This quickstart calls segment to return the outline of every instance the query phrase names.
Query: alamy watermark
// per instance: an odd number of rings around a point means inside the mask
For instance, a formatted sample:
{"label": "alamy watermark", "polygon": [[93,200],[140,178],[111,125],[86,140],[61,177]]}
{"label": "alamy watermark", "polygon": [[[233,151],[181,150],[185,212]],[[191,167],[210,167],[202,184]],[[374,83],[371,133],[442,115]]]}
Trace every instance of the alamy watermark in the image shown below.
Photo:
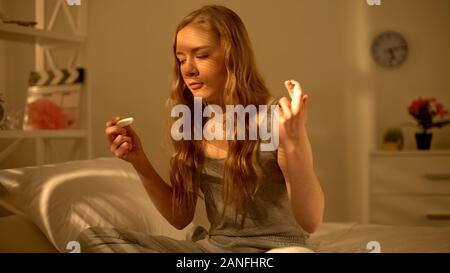
{"label": "alamy watermark", "polygon": [[368,253],[381,253],[381,245],[379,241],[369,241],[366,246],[366,249],[371,251]]}
{"label": "alamy watermark", "polygon": [[66,249],[71,251],[68,253],[80,253],[81,251],[81,246],[79,242],[77,241],[69,241],[66,246]]}
{"label": "alamy watermark", "polygon": [[[194,113],[192,113],[190,108],[185,105],[177,105],[172,108],[171,113],[171,117],[180,117],[173,124],[171,128],[171,135],[174,140],[202,140],[203,138],[207,140],[234,140],[235,136],[235,116],[236,118],[236,140],[254,140],[261,139],[260,151],[273,151],[277,149],[279,144],[279,114],[277,105],[270,105],[270,110],[268,105],[259,105],[258,108],[254,105],[248,105],[245,107],[242,105],[226,105],[225,108],[225,138],[224,135],[224,114],[220,106],[212,104],[205,106],[202,112],[202,97],[194,97]],[[248,117],[248,135],[247,137],[245,121],[247,115]],[[210,118],[203,127],[203,117],[208,117]],[[192,118],[193,114],[193,124],[191,124]],[[192,134],[192,125],[193,127],[193,135]]]}
{"label": "alamy watermark", "polygon": [[366,0],[367,4],[371,6],[377,5],[376,6],[382,5],[381,4],[381,0]]}
{"label": "alamy watermark", "polygon": [[79,6],[81,5],[81,0],[66,0],[66,3],[70,6],[76,6],[74,5]]}

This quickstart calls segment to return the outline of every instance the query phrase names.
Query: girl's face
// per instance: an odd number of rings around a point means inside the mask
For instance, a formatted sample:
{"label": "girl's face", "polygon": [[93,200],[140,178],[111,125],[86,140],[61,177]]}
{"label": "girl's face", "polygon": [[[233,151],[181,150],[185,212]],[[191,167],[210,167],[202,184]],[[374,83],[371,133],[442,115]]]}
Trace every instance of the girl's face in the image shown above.
{"label": "girl's face", "polygon": [[184,81],[194,96],[200,97],[210,103],[220,101],[219,98],[222,94],[227,77],[227,73],[224,61],[224,52],[220,46],[220,42],[216,35],[202,26],[188,25],[182,29],[177,33],[176,56],[179,61],[181,73]]}

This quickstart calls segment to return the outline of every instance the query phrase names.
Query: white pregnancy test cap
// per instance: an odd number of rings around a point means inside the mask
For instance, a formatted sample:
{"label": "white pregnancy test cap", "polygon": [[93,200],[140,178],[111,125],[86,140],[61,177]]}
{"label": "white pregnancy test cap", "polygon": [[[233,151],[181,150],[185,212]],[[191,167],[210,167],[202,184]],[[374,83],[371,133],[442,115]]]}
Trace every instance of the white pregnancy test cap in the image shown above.
{"label": "white pregnancy test cap", "polygon": [[124,127],[129,125],[133,123],[134,122],[134,118],[132,117],[128,117],[130,118],[125,118],[118,121],[116,124],[117,125],[121,127]]}

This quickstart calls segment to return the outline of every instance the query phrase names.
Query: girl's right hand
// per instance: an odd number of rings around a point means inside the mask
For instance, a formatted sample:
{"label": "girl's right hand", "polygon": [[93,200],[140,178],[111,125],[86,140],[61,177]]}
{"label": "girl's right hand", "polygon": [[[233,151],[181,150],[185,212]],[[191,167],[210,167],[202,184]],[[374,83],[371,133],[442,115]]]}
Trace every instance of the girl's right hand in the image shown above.
{"label": "girl's right hand", "polygon": [[108,121],[107,120],[106,126],[105,133],[109,142],[111,152],[117,157],[133,164],[137,163],[145,159],[145,154],[142,147],[140,140],[138,136],[133,129],[129,126],[121,127],[115,124],[121,119],[119,117],[115,117]]}

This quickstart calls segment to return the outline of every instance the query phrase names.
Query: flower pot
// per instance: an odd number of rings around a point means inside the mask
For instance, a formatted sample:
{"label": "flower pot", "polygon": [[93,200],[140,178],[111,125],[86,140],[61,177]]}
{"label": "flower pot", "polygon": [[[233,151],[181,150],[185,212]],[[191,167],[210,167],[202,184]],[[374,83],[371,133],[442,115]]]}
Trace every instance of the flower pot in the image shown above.
{"label": "flower pot", "polygon": [[391,151],[398,151],[403,149],[403,143],[402,141],[398,141],[396,142],[383,142],[382,145],[382,150]]}
{"label": "flower pot", "polygon": [[432,134],[433,133],[417,133],[415,134],[417,147],[420,150],[429,150],[431,146]]}

